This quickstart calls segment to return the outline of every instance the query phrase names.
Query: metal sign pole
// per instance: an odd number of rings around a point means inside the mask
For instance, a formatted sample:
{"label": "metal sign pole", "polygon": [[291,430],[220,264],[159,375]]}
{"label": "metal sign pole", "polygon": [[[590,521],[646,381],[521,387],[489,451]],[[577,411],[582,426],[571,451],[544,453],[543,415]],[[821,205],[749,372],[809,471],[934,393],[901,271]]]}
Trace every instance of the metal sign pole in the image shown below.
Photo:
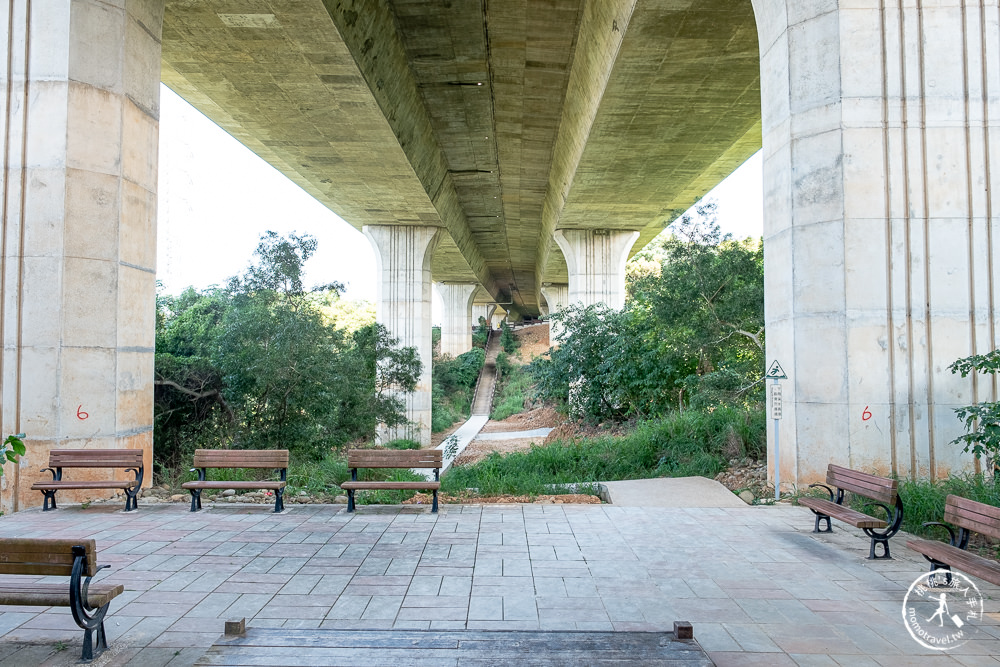
{"label": "metal sign pole", "polygon": [[[779,432],[779,422],[778,413],[774,411],[772,407],[772,412],[774,426],[775,478],[775,501],[780,500],[780,455]],[[780,396],[778,386],[778,380],[776,377],[773,381],[774,390],[773,388],[771,397]],[[772,406],[774,399],[772,398]]]}
{"label": "metal sign pole", "polygon": [[779,379],[786,379],[787,377],[779,362],[775,360],[770,365],[764,378],[773,378],[773,383],[771,389],[771,414],[774,424],[774,466],[775,500],[780,500],[780,455],[779,424],[782,414],[782,396],[781,387],[778,382]]}

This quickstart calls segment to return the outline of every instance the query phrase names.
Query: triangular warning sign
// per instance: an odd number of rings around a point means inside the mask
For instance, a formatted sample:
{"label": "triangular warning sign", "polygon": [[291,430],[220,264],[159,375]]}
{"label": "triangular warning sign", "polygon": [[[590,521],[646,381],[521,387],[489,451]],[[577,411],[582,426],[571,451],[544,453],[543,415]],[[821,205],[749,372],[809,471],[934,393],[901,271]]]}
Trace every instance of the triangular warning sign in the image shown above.
{"label": "triangular warning sign", "polygon": [[771,379],[786,379],[787,376],[778,361],[776,360],[771,364],[766,373],[765,377]]}

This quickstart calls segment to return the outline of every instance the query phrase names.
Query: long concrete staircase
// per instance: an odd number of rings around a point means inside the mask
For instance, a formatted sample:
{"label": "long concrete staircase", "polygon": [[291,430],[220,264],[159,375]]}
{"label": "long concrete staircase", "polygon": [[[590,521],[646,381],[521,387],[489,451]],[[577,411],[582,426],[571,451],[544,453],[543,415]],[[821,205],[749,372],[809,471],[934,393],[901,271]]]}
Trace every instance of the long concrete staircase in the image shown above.
{"label": "long concrete staircase", "polygon": [[490,414],[497,378],[496,361],[500,348],[500,332],[490,331],[486,348],[486,354],[484,366],[479,376],[473,401],[471,412],[473,416]]}

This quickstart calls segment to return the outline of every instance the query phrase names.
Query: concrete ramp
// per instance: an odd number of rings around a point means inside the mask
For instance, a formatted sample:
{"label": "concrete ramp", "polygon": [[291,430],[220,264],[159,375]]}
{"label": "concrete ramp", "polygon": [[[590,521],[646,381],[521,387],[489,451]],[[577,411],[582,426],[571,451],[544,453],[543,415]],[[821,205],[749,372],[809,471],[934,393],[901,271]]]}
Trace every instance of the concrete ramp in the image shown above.
{"label": "concrete ramp", "polygon": [[746,503],[717,481],[702,477],[683,477],[679,478],[661,478],[606,482],[601,483],[607,494],[606,500],[614,506],[640,507],[707,508],[732,507],[747,507]]}

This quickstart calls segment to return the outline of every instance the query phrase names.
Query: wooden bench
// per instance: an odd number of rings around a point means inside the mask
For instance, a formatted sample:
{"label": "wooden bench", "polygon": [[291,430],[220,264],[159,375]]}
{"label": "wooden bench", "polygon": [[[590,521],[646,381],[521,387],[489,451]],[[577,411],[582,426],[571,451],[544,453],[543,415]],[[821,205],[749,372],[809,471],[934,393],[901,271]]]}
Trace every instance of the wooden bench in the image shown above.
{"label": "wooden bench", "polygon": [[[181,487],[191,492],[191,512],[201,510],[201,491],[207,489],[236,489],[273,490],[275,494],[275,513],[283,511],[283,494],[286,484],[289,455],[288,450],[217,450],[197,449],[194,456],[194,467],[190,470],[198,472],[198,480],[183,483]],[[207,468],[231,468],[276,469],[280,475],[280,480],[241,481],[207,480]]]}
{"label": "wooden bench", "polygon": [[[834,518],[861,529],[872,539],[869,559],[891,559],[888,540],[898,532],[903,518],[903,506],[897,492],[898,481],[829,464],[827,475],[827,484],[813,484],[809,487],[824,487],[829,493],[829,500],[810,497],[799,498],[799,504],[809,508],[816,514],[814,532],[833,532],[829,519]],[[876,518],[854,510],[843,505],[846,491],[872,500],[874,505],[882,508],[886,515],[885,519]],[[876,547],[879,543],[883,549],[882,555],[876,555]],[[825,529],[821,529],[821,522],[825,522]]]}
{"label": "wooden bench", "polygon": [[[70,607],[74,620],[84,631],[82,661],[89,661],[107,648],[104,619],[112,599],[125,591],[121,584],[94,584],[90,580],[98,571],[109,566],[98,567],[95,539],[0,538],[0,575],[29,575],[32,579],[48,576],[70,577],[68,584],[31,581],[13,583],[9,580],[0,583],[0,605],[47,606]],[[96,629],[96,648],[93,640]]]}
{"label": "wooden bench", "polygon": [[[42,491],[44,498],[43,511],[56,509],[55,493],[62,489],[72,490],[85,489],[123,489],[126,495],[125,511],[137,510],[137,500],[144,476],[143,451],[138,449],[52,449],[49,454],[49,467],[41,470],[52,474],[53,480],[33,483],[30,489]],[[96,468],[123,469],[134,474],[134,479],[128,480],[105,479],[101,480],[63,480],[63,468]]]}
{"label": "wooden bench", "polygon": [[996,585],[1000,585],[1000,562],[966,551],[972,531],[988,536],[1000,539],[1000,508],[988,505],[950,494],[946,499],[943,521],[958,527],[958,535],[947,523],[931,522],[922,525],[944,527],[950,535],[950,543],[920,539],[909,540],[907,544],[910,548],[924,556],[931,564],[931,573],[939,569],[947,571],[947,580],[950,585],[952,567],[982,579]]}
{"label": "wooden bench", "polygon": [[[429,490],[433,492],[432,512],[436,513],[438,509],[439,472],[442,465],[442,451],[438,449],[402,450],[357,449],[348,451],[348,466],[351,470],[351,480],[343,482],[340,487],[348,492],[348,513],[355,510],[354,494],[356,490]],[[434,468],[434,481],[361,481],[357,480],[359,468],[407,469],[414,468]]]}

